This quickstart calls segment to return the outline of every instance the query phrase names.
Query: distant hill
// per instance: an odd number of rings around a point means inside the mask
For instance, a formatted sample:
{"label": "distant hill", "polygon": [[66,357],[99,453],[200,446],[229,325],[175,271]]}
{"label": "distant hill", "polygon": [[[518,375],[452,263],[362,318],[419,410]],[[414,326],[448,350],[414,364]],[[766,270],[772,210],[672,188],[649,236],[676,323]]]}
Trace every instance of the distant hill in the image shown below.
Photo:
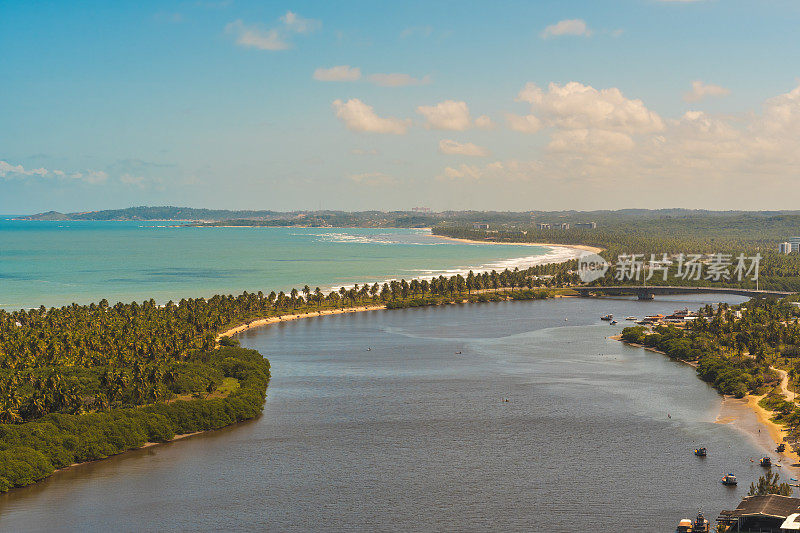
{"label": "distant hill", "polygon": [[208,221],[249,218],[258,219],[269,219],[279,216],[284,217],[288,214],[272,211],[234,210],[218,210],[168,206],[161,206],[155,207],[141,206],[122,209],[69,213],[62,213],[54,211],[26,216],[17,217],[17,220],[79,220],[96,221],[155,220]]}

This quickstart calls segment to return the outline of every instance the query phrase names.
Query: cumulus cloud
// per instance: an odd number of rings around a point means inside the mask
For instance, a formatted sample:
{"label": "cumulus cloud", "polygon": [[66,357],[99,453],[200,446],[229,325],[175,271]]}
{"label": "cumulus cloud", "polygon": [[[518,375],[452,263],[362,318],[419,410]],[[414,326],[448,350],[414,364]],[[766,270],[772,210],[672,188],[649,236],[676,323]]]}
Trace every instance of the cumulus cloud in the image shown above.
{"label": "cumulus cloud", "polygon": [[562,130],[553,133],[547,149],[554,152],[582,152],[586,154],[606,154],[610,152],[616,152],[632,150],[635,144],[632,138],[626,134],[612,131],[600,130],[577,129],[573,130]]}
{"label": "cumulus cloud", "polygon": [[538,132],[542,127],[542,121],[533,115],[520,116],[513,114],[506,114],[506,120],[510,129],[523,133],[527,133],[530,134]]}
{"label": "cumulus cloud", "polygon": [[533,83],[527,83],[517,96],[517,100],[530,103],[532,112],[548,126],[571,129],[582,129],[597,128],[628,133],[644,133],[662,130],[664,126],[661,116],[647,108],[641,100],[626,98],[618,88],[612,88],[599,90],[575,81],[562,85],[550,83],[546,92]]}
{"label": "cumulus cloud", "polygon": [[304,18],[293,12],[287,11],[280,19],[288,31],[302,34],[306,34],[314,31],[321,27],[321,21],[314,19],[310,19]]}
{"label": "cumulus cloud", "polygon": [[352,181],[359,184],[374,186],[389,185],[394,185],[398,183],[398,180],[392,176],[381,172],[370,172],[366,173],[352,174],[347,177]]}
{"label": "cumulus cloud", "polygon": [[432,106],[421,106],[417,107],[417,112],[425,117],[426,121],[426,128],[431,129],[462,131],[469,128],[471,122],[469,109],[466,103],[462,101],[456,101],[448,100]]}
{"label": "cumulus cloud", "polygon": [[700,80],[692,81],[692,89],[684,94],[684,100],[687,102],[696,102],[707,97],[722,97],[730,94],[730,90],[721,86],[712,84],[707,84]]}
{"label": "cumulus cloud", "polygon": [[252,25],[250,26],[245,25],[243,21],[240,19],[226,25],[225,30],[226,33],[234,36],[237,45],[247,48],[254,48],[260,50],[276,51],[289,49],[290,45],[282,37],[277,29],[264,30]]}
{"label": "cumulus cloud", "polygon": [[448,166],[435,178],[439,181],[523,181],[530,180],[541,172],[541,163],[534,161],[507,160],[509,161],[497,161],[483,165],[474,165],[464,164],[454,167]]}
{"label": "cumulus cloud", "polygon": [[313,32],[321,26],[321,22],[313,19],[306,19],[288,10],[280,19],[282,25],[278,27],[269,29],[263,29],[257,25],[246,25],[241,19],[231,22],[225,26],[225,33],[233,36],[237,45],[247,48],[254,48],[259,50],[276,51],[285,50],[291,47],[288,38],[291,34],[307,34]]}
{"label": "cumulus cloud", "polygon": [[540,38],[547,39],[553,37],[568,35],[571,36],[583,36],[588,37],[592,35],[592,31],[588,27],[585,21],[581,19],[567,19],[559,21],[555,24],[547,26],[540,34]]}
{"label": "cumulus cloud", "polygon": [[459,155],[479,157],[489,157],[489,150],[485,148],[472,143],[460,143],[453,140],[444,139],[439,141],[439,151],[444,154],[451,155]]}
{"label": "cumulus cloud", "polygon": [[0,178],[8,178],[30,176],[46,176],[49,171],[43,168],[29,169],[24,168],[22,165],[13,165],[6,161],[0,160]]}
{"label": "cumulus cloud", "polygon": [[341,65],[328,68],[317,68],[313,75],[314,80],[325,81],[347,82],[356,81],[361,78],[361,70],[357,67],[351,67],[348,65]]}
{"label": "cumulus cloud", "polygon": [[486,130],[493,130],[496,126],[490,117],[486,115],[481,115],[475,119],[475,127]]}
{"label": "cumulus cloud", "polygon": [[29,169],[20,164],[15,165],[6,161],[0,160],[0,178],[5,179],[24,179],[30,177],[34,177],[65,180],[69,179],[82,181],[91,184],[98,184],[106,182],[109,177],[108,172],[97,170],[74,171],[68,172],[57,169],[35,168]]}
{"label": "cumulus cloud", "polygon": [[336,116],[345,124],[347,128],[353,131],[401,135],[406,133],[411,121],[407,119],[404,120],[392,117],[383,118],[378,116],[374,111],[373,107],[366,104],[360,100],[354,98],[345,102],[337,99],[332,103]]}
{"label": "cumulus cloud", "polygon": [[428,74],[421,78],[415,78],[408,74],[404,73],[376,73],[370,75],[369,79],[373,84],[384,87],[398,87],[405,86],[426,85],[430,83],[431,79]]}

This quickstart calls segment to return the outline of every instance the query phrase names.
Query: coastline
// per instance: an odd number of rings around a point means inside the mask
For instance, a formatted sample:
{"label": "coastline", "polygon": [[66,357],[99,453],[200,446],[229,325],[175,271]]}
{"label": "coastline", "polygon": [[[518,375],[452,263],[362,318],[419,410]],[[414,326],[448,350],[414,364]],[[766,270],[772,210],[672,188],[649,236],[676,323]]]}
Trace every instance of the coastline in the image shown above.
{"label": "coastline", "polygon": [[[758,424],[766,427],[770,440],[776,446],[783,442],[784,433],[788,429],[772,420],[773,412],[766,410],[757,403],[765,396],[748,395],[741,399],[723,395],[722,411],[734,411],[738,408],[744,407],[754,414]],[[777,452],[772,448],[769,454],[776,454],[791,461],[791,467],[800,467],[800,455],[788,446],[784,452]],[[635,343],[630,343],[622,340],[621,335],[614,335],[607,338],[618,341],[629,346],[640,348],[669,357],[665,352]],[[746,433],[755,440],[761,442],[760,428],[740,424],[736,424],[737,428]],[[724,417],[721,411],[714,423],[729,424],[738,421],[738,417],[729,413]],[[697,368],[697,363],[677,360],[679,362]],[[731,405],[735,408],[730,409]]]}
{"label": "coastline", "polygon": [[444,236],[432,233],[431,235],[437,238],[467,244],[500,245],[523,246],[534,246],[566,249],[576,251],[576,258],[580,255],[578,252],[600,253],[605,249],[587,245],[580,245],[574,244],[568,245],[548,243],[513,242],[505,242],[483,241]]}
{"label": "coastline", "polygon": [[250,322],[233,327],[217,335],[216,338],[217,343],[223,337],[230,337],[236,334],[253,329],[274,323],[283,322],[305,318],[361,312],[369,311],[382,310],[386,309],[385,305],[370,305],[339,309],[331,309],[302,313],[289,314],[276,317],[257,319]]}

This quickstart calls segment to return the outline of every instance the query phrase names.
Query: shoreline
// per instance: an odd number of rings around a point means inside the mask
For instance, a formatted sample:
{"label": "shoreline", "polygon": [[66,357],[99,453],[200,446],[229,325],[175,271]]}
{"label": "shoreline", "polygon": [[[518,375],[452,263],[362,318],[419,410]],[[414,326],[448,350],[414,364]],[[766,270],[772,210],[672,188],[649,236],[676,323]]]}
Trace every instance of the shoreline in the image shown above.
{"label": "shoreline", "polygon": [[[727,403],[745,407],[755,415],[757,422],[766,428],[770,439],[776,447],[783,442],[783,433],[788,430],[782,425],[772,420],[773,412],[763,408],[758,403],[765,395],[758,396],[750,394],[741,399],[719,393],[723,398],[723,404],[720,411],[725,409]],[[785,452],[776,452],[774,448],[769,450],[769,454],[776,454],[791,461],[790,465],[784,466],[800,467],[800,455],[787,446]],[[640,348],[669,357],[666,353],[656,349],[635,343],[630,343],[622,340],[621,334],[607,337],[629,346]],[[761,433],[753,431],[756,428],[747,428],[740,425],[735,426],[758,443]],[[737,419],[731,416],[723,417],[721,413],[716,418],[715,423],[729,424]],[[697,368],[698,363],[669,358],[682,363]]]}
{"label": "shoreline", "polygon": [[170,439],[162,442],[145,442],[142,446],[125,450],[119,453],[96,459],[74,463],[64,467],[55,470],[48,476],[32,484],[21,487],[15,487],[10,490],[23,489],[32,486],[61,472],[80,466],[103,461],[112,457],[120,456],[134,451],[162,445],[170,443],[190,437],[204,433],[207,433],[215,430],[204,430],[195,432],[175,435]]}
{"label": "shoreline", "polygon": [[299,319],[361,312],[380,310],[386,310],[386,305],[368,305],[339,309],[331,309],[301,313],[296,313],[272,317],[257,319],[250,322],[233,327],[223,332],[219,333],[216,337],[217,343],[223,337],[229,337],[253,329],[275,323],[290,321]]}
{"label": "shoreline", "polygon": [[485,241],[452,237],[435,234],[431,233],[431,235],[437,238],[467,244],[499,245],[522,246],[532,246],[567,249],[598,254],[604,250],[604,248],[597,247],[586,245],[572,244],[568,245],[564,244],[545,243],[515,242],[505,242]]}

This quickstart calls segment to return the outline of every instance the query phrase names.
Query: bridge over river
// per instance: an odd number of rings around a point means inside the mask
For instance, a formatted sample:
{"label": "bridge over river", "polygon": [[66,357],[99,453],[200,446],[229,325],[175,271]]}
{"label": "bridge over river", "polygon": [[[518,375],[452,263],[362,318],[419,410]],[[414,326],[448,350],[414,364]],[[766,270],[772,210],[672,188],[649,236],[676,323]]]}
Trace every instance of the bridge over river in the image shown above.
{"label": "bridge over river", "polygon": [[723,294],[744,296],[754,298],[780,298],[795,294],[795,292],[789,292],[735,288],[700,286],[592,286],[590,287],[572,287],[580,296],[603,295],[612,296],[635,295],[641,300],[651,300],[657,295],[694,294]]}

